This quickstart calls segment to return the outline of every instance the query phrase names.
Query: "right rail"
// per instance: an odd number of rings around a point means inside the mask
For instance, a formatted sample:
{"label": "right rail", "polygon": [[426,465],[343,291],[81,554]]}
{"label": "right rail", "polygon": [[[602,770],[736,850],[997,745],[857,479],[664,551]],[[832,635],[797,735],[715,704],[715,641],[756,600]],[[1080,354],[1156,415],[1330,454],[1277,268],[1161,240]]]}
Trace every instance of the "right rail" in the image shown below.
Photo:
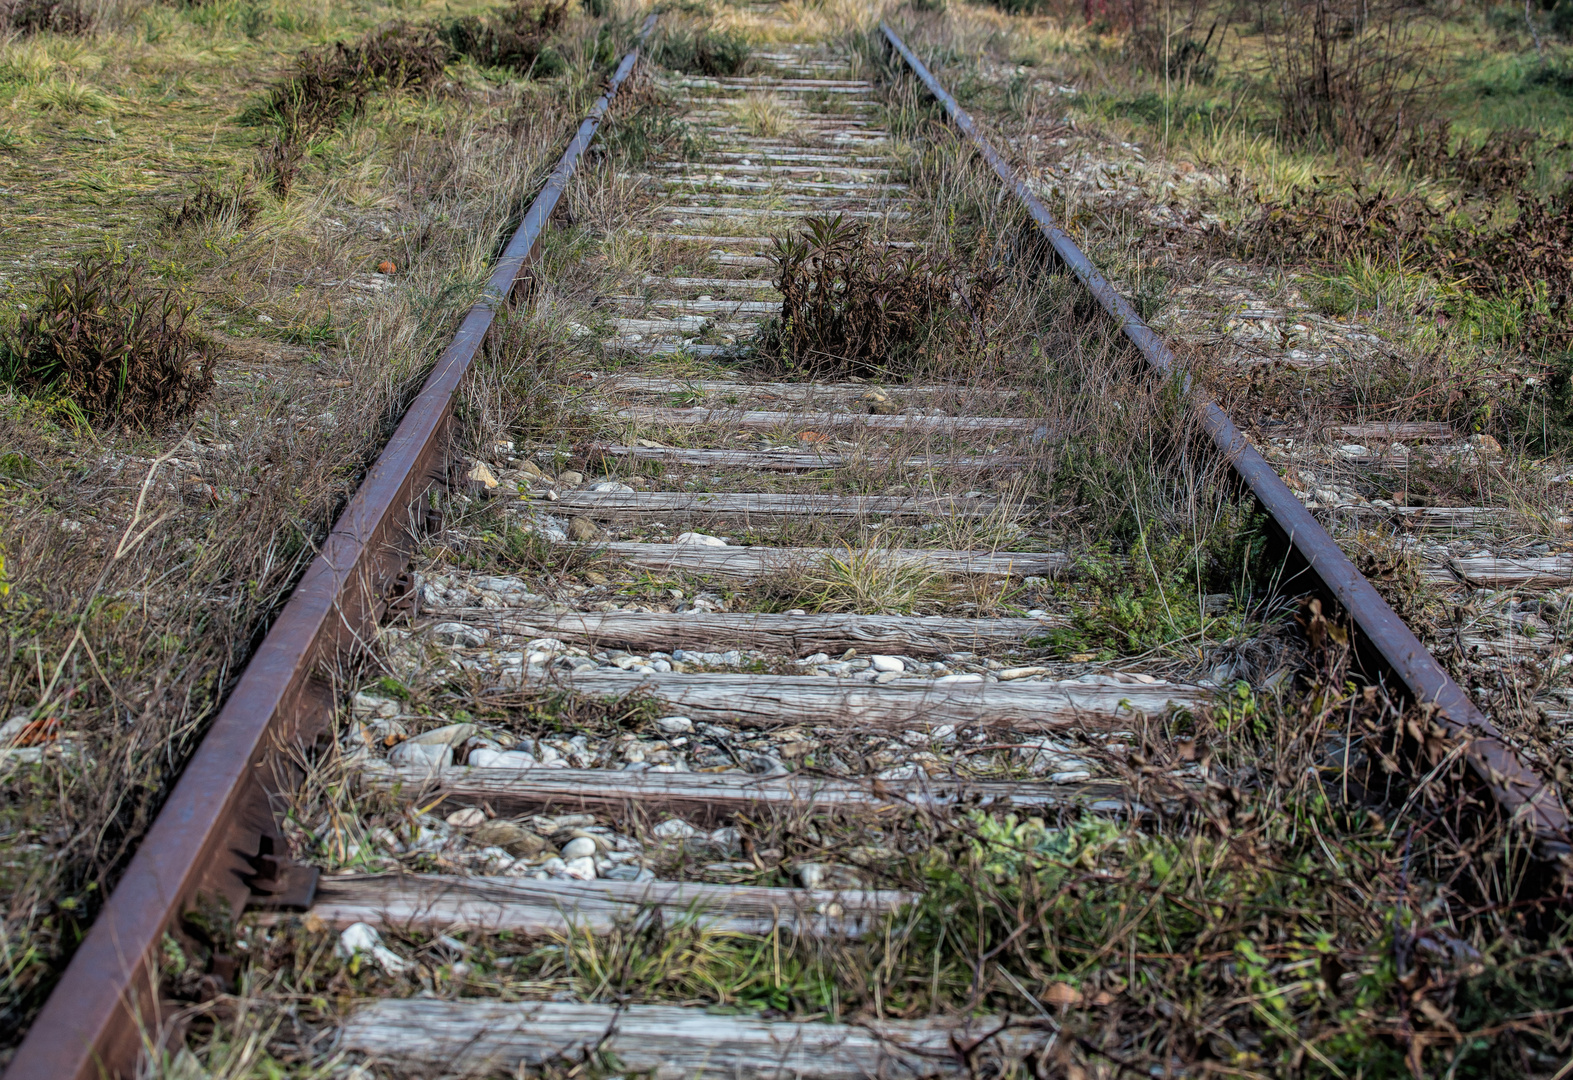
{"label": "right rail", "polygon": [[1568,815],[1558,793],[1513,753],[1496,728],[1356,567],[1216,402],[1195,387],[1162,337],[1148,325],[1072,239],[951,94],[886,22],[879,27],[887,42],[946,111],[950,119],[1024,205],[1052,249],[1159,375],[1176,378],[1190,397],[1213,444],[1319,584],[1319,590],[1342,607],[1381,674],[1391,673],[1416,702],[1435,706],[1435,717],[1451,737],[1468,741],[1463,756],[1475,776],[1485,785],[1507,817],[1523,821],[1533,836],[1536,854],[1548,862],[1570,854]]}

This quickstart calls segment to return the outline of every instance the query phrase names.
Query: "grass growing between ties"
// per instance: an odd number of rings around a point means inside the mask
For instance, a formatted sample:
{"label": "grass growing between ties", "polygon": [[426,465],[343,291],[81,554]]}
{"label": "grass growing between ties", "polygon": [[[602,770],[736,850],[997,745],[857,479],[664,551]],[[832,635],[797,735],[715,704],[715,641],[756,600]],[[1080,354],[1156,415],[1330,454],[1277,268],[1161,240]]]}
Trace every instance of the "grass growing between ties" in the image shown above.
{"label": "grass growing between ties", "polygon": [[[1143,727],[1122,752],[1147,812],[1140,818],[986,812],[880,814],[877,821],[806,812],[738,818],[742,846],[762,864],[789,869],[812,863],[822,879],[921,893],[918,900],[860,939],[745,934],[644,915],[596,936],[574,931],[542,940],[470,933],[438,937],[383,931],[403,969],[334,955],[335,934],[306,918],[238,931],[251,966],[212,1014],[219,1038],[193,1042],[199,1054],[229,1045],[242,1012],[267,1026],[288,1001],[289,1019],[270,1029],[265,1050],[281,1065],[300,1070],[327,1064],[318,1034],[338,1020],[339,1001],[389,996],[549,998],[630,1004],[680,1002],[718,1014],[852,1022],[962,1014],[999,1015],[1042,1036],[1043,1058],[1018,1072],[1112,1078],[1127,1072],[1291,1077],[1550,1076],[1566,1058],[1573,983],[1564,917],[1509,903],[1517,857],[1511,834],[1486,832],[1461,845],[1457,812],[1442,784],[1387,792],[1412,812],[1400,822],[1373,797],[1390,783],[1382,737],[1395,715],[1375,693],[1349,693],[1335,646],[1322,675],[1279,697],[1246,698],[1209,716]],[[611,731],[651,724],[654,711],[626,710],[598,719],[579,708],[568,728]],[[413,828],[398,810],[365,795],[346,822],[381,814],[389,829]],[[1158,777],[1174,761],[1196,762],[1207,783],[1179,790]]]}

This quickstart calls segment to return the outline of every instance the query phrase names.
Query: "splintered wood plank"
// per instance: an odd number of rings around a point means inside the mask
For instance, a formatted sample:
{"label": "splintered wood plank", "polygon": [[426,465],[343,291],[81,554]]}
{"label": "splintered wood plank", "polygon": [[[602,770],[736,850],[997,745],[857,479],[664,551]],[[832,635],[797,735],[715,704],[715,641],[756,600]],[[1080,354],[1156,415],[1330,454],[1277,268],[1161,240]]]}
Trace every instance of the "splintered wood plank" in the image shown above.
{"label": "splintered wood plank", "polygon": [[511,932],[535,936],[562,933],[570,929],[604,934],[646,909],[659,909],[667,922],[691,918],[702,926],[743,933],[768,933],[777,927],[824,936],[858,937],[877,925],[883,916],[916,899],[916,894],[890,890],[813,890],[674,882],[570,881],[475,876],[384,874],[321,877],[310,915],[338,929],[359,922],[433,933],[449,931]]}
{"label": "splintered wood plank", "polygon": [[854,648],[864,653],[939,654],[1020,644],[1066,622],[1062,619],[1005,618],[983,619],[836,614],[687,613],[621,612],[552,615],[520,614],[476,608],[436,611],[442,622],[458,621],[514,636],[551,637],[637,651],[712,646],[764,650],[792,656]]}
{"label": "splintered wood plank", "polygon": [[1459,577],[1471,584],[1479,586],[1504,587],[1532,586],[1549,587],[1573,583],[1573,555],[1517,558],[1489,556],[1456,557],[1447,563]]}
{"label": "splintered wood plank", "polygon": [[623,492],[577,490],[562,493],[550,507],[556,513],[576,513],[607,520],[639,519],[655,516],[673,516],[707,518],[737,518],[802,516],[850,518],[881,516],[928,518],[938,516],[973,516],[990,512],[1001,506],[995,499],[954,496],[847,496],[791,493]]}
{"label": "splintered wood plank", "polygon": [[636,460],[657,460],[676,465],[691,465],[705,467],[740,467],[767,471],[786,472],[836,468],[859,463],[888,464],[910,469],[947,468],[970,469],[1026,465],[1034,459],[1023,455],[918,455],[895,459],[879,453],[859,453],[849,454],[785,451],[759,451],[646,447],[608,446],[596,445],[592,451],[609,457]]}
{"label": "splintered wood plank", "polygon": [[1466,530],[1508,525],[1521,520],[1521,515],[1507,507],[1381,507],[1363,504],[1341,504],[1327,509],[1336,514],[1348,514],[1362,518],[1380,518],[1411,530],[1422,531]]}
{"label": "splintered wood plank", "polygon": [[500,686],[546,685],[547,678],[584,695],[619,697],[636,692],[660,698],[668,708],[697,719],[766,727],[810,721],[824,723],[926,725],[941,724],[1007,726],[1019,731],[1049,731],[1068,727],[1127,723],[1139,715],[1164,715],[1177,709],[1199,707],[1214,700],[1214,690],[1175,683],[981,682],[904,678],[882,684],[821,676],[783,676],[736,674],[630,673],[600,669],[582,674],[551,673],[538,676],[518,667],[502,669]]}
{"label": "splintered wood plank", "polygon": [[1047,422],[1033,418],[1005,417],[968,417],[816,412],[791,412],[731,409],[642,407],[637,406],[611,410],[609,414],[620,418],[670,426],[717,426],[753,430],[862,427],[876,430],[917,431],[943,435],[958,435],[972,433],[1020,433],[1046,437],[1050,431]]}
{"label": "splintered wood plank", "polygon": [[616,542],[598,545],[593,549],[631,566],[660,571],[690,573],[739,582],[756,581],[779,573],[810,568],[828,558],[868,560],[876,557],[891,564],[919,564],[939,574],[990,576],[1049,576],[1070,567],[1070,558],[1062,552],[975,552],[933,549],[884,549],[737,547],[712,547],[690,544],[652,544]]}
{"label": "splintered wood plank", "polygon": [[743,773],[682,773],[534,767],[398,766],[375,760],[360,764],[355,775],[368,787],[427,802],[438,793],[447,805],[484,805],[500,812],[586,811],[654,815],[668,811],[696,824],[715,824],[740,811],[873,808],[899,805],[939,810],[960,805],[1003,808],[1082,808],[1104,813],[1143,812],[1132,791],[1118,780],[1096,779],[1069,782],[959,779],[927,776],[903,779],[848,779],[798,774],[759,776]]}
{"label": "splintered wood plank", "polygon": [[1041,1049],[1050,1035],[1046,1028],[1007,1025],[992,1017],[921,1021],[870,1021],[858,1026],[818,1022],[805,1023],[709,1013],[703,1009],[663,1005],[614,1006],[571,1002],[512,1002],[384,997],[353,1011],[342,1026],[339,1048],[375,1059],[465,1075],[489,1075],[557,1063],[579,1063],[598,1053],[615,1057],[624,1073],[649,1075],[657,1080],[690,1080],[701,1076],[745,1080],[866,1080],[871,1077],[930,1077],[974,1075],[992,1057],[1018,1061]]}

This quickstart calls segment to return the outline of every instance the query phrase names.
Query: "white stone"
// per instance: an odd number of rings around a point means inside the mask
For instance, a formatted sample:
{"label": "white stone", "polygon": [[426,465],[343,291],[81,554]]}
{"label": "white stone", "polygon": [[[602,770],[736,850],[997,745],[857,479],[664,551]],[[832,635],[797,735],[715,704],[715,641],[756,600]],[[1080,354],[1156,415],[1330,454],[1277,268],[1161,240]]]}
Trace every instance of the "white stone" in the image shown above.
{"label": "white stone", "polygon": [[811,890],[819,889],[826,876],[826,868],[823,864],[815,863],[804,863],[798,867],[796,873],[803,888]]}
{"label": "white stone", "polygon": [[475,736],[478,730],[476,725],[471,723],[455,723],[426,731],[409,738],[408,743],[445,746],[450,747],[455,746]]}
{"label": "white stone", "polygon": [[466,478],[473,483],[481,485],[488,489],[498,488],[498,481],[488,466],[483,462],[476,462],[466,474]]}
{"label": "white stone", "polygon": [[675,538],[674,543],[709,547],[719,547],[728,546],[724,539],[711,535],[695,532],[685,532],[680,534]]}
{"label": "white stone", "polygon": [[480,808],[470,807],[455,811],[447,816],[445,820],[448,825],[461,828],[473,828],[482,824],[486,821],[486,815]]}
{"label": "white stone", "polygon": [[690,733],[694,731],[694,725],[691,719],[685,716],[670,716],[659,718],[656,722],[658,728],[663,732],[669,734],[675,734]]}
{"label": "white stone", "polygon": [[357,921],[342,932],[335,951],[341,958],[350,959],[357,955],[368,955],[389,974],[399,974],[411,968],[411,963],[385,947],[377,930],[367,923]]}
{"label": "white stone", "polygon": [[398,744],[389,754],[389,761],[395,765],[428,768],[443,766],[450,763],[452,759],[452,750],[450,746],[418,743],[408,741]]}
{"label": "white stone", "polygon": [[695,836],[699,832],[696,828],[680,818],[673,818],[658,824],[652,830],[653,835],[665,839],[683,839]]}
{"label": "white stone", "polygon": [[603,481],[591,485],[586,489],[591,492],[620,493],[633,493],[635,489],[625,484],[614,481]]}
{"label": "white stone", "polygon": [[433,637],[439,642],[462,647],[478,647],[484,645],[491,635],[487,629],[454,622],[436,624],[431,631]]}
{"label": "white stone", "polygon": [[973,673],[943,675],[933,681],[937,684],[976,683],[985,681],[981,674]]}
{"label": "white stone", "polygon": [[531,753],[516,750],[504,751],[482,748],[470,751],[467,761],[470,766],[484,768],[507,768],[520,769],[534,767],[539,763]]}
{"label": "white stone", "polygon": [[597,845],[593,839],[581,836],[571,840],[561,848],[562,857],[571,865],[574,861],[587,856],[594,856],[597,851]]}
{"label": "white stone", "polygon": [[1024,666],[1026,667],[1007,668],[998,672],[998,678],[1003,681],[1011,680],[1046,674],[1048,669],[1040,666]]}
{"label": "white stone", "polygon": [[874,655],[868,658],[871,665],[876,672],[903,672],[906,666],[902,658],[894,656]]}
{"label": "white stone", "polygon": [[586,881],[595,880],[597,874],[594,856],[584,856],[566,861],[562,874],[567,877]]}

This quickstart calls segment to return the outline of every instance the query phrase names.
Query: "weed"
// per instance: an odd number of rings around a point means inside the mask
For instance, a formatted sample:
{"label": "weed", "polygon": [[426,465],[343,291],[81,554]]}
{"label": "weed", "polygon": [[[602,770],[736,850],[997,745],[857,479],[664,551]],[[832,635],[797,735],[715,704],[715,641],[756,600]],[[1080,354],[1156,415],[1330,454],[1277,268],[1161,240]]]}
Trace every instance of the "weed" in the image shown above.
{"label": "weed", "polygon": [[279,135],[257,149],[257,171],[272,191],[281,199],[287,198],[294,184],[303,156],[298,144]]}
{"label": "weed", "polygon": [[237,178],[229,191],[223,191],[207,180],[200,181],[194,192],[185,198],[177,209],[166,209],[162,212],[166,230],[173,233],[189,226],[201,227],[213,225],[229,231],[244,229],[252,224],[261,208],[255,197],[254,181],[248,173]]}
{"label": "weed", "polygon": [[1477,143],[1464,136],[1454,141],[1451,121],[1443,120],[1410,131],[1400,155],[1401,159],[1428,175],[1455,177],[1467,192],[1491,198],[1518,191],[1532,175],[1535,159],[1543,141],[1539,133],[1523,128],[1508,128],[1487,133]]}
{"label": "weed", "polygon": [[652,51],[652,59],[662,66],[675,71],[710,76],[730,76],[742,74],[748,65],[752,50],[745,36],[735,31],[679,26],[662,32]]}
{"label": "weed", "polygon": [[23,35],[47,32],[66,35],[78,35],[87,33],[94,26],[95,18],[75,0],[9,0],[0,3],[0,29]]}
{"label": "weed", "polygon": [[15,332],[6,337],[0,377],[10,386],[30,394],[66,397],[95,419],[150,427],[187,414],[214,384],[208,344],[186,325],[194,309],[172,290],[150,287],[148,266],[104,253],[88,256],[68,270],[44,280],[40,295],[23,315]]}
{"label": "weed", "polygon": [[854,549],[849,546],[843,554],[828,554],[801,569],[778,576],[762,587],[771,604],[782,609],[801,608],[815,612],[886,613],[904,614],[940,603],[947,592],[945,578],[927,569],[922,563],[903,559],[877,547]]}
{"label": "weed", "polygon": [[485,17],[466,17],[455,21],[441,31],[441,37],[456,54],[464,56],[481,66],[505,69],[536,77],[550,77],[561,73],[566,65],[561,55],[546,44],[549,35],[561,26],[568,10],[568,0],[558,3],[545,0],[539,4],[520,3],[497,15]]}
{"label": "weed", "polygon": [[345,116],[359,114],[367,98],[375,92],[428,86],[441,75],[450,53],[434,28],[395,23],[366,34],[358,43],[340,43],[303,51],[297,58],[294,72],[273,91],[265,111],[280,126],[283,140],[294,144],[315,138]]}
{"label": "weed", "polygon": [[774,238],[771,251],[777,270],[776,288],[783,294],[781,316],[767,334],[762,351],[791,373],[803,375],[860,375],[912,369],[918,354],[929,348],[944,348],[975,357],[987,347],[987,328],[1001,276],[988,267],[968,272],[952,262],[917,251],[906,252],[876,244],[863,224],[838,214],[805,220],[800,234]]}

